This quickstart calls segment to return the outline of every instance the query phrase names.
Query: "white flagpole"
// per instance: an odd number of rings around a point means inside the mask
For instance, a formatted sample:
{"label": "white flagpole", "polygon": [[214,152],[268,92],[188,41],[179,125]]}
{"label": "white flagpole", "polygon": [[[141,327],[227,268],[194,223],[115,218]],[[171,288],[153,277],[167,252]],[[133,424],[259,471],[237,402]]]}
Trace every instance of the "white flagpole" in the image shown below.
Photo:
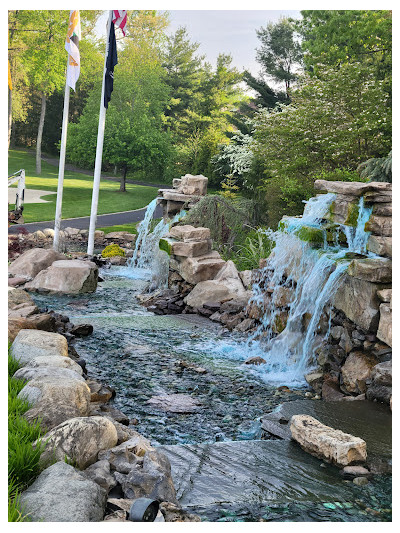
{"label": "white flagpole", "polygon": [[112,10],[110,10],[107,25],[107,32],[106,47],[103,78],[101,97],[99,119],[97,142],[94,175],[91,210],[87,253],[89,255],[93,255],[94,247],[94,236],[97,218],[98,200],[100,183],[104,134],[106,113],[106,109],[104,105],[106,64],[109,47],[109,37],[112,20]]}
{"label": "white flagpole", "polygon": [[59,236],[61,224],[62,206],[63,187],[65,163],[66,148],[67,134],[69,110],[70,88],[66,80],[65,90],[63,114],[61,142],[59,164],[59,169],[57,193],[54,234],[53,245],[54,250],[59,251]]}

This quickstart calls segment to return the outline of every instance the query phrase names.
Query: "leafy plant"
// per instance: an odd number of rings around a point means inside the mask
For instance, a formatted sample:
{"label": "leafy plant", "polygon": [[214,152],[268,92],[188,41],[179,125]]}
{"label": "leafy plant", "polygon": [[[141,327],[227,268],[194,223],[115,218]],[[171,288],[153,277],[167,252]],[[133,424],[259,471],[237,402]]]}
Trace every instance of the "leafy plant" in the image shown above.
{"label": "leafy plant", "polygon": [[236,246],[234,251],[228,252],[225,258],[233,260],[239,270],[244,270],[258,268],[260,260],[268,257],[270,254],[275,244],[271,234],[271,230],[267,230],[260,228],[259,229],[251,231],[247,236],[243,245]]}
{"label": "leafy plant", "polygon": [[101,254],[103,258],[118,256],[119,256],[125,257],[125,251],[117,244],[113,244],[106,246],[103,250]]}

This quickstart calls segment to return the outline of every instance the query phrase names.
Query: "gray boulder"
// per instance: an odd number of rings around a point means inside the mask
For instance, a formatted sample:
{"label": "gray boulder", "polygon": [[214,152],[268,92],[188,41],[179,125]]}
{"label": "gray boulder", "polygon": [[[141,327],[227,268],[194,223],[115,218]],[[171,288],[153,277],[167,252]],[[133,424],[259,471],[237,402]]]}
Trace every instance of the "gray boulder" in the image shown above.
{"label": "gray boulder", "polygon": [[27,329],[20,330],[11,346],[11,352],[16,359],[22,364],[27,364],[30,360],[40,356],[46,356],[50,357],[55,356],[59,356],[68,357],[68,344],[66,338],[62,335],[55,333],[39,330]]}
{"label": "gray boulder", "polygon": [[35,368],[32,368],[25,366],[16,371],[14,375],[15,378],[27,382],[37,378],[49,377],[60,380],[60,382],[65,379],[77,379],[85,382],[84,378],[79,374],[73,370],[65,368],[53,367],[40,366]]}
{"label": "gray boulder", "polygon": [[29,420],[40,419],[42,428],[49,430],[71,418],[88,415],[90,403],[90,390],[86,383],[79,375],[74,373],[74,377],[64,378],[61,381],[59,377],[49,376],[37,377],[28,382],[18,395],[19,397],[27,400],[33,406],[23,415]]}
{"label": "gray boulder", "polygon": [[37,248],[33,248],[25,252],[14,261],[9,267],[9,272],[13,275],[32,279],[41,271],[48,268],[51,264],[58,260],[65,259],[64,255],[51,249]]}
{"label": "gray boulder", "polygon": [[103,520],[106,502],[106,491],[97,484],[87,478],[72,466],[64,462],[58,462],[49,467],[41,473],[34,483],[20,496],[24,514],[28,514],[31,520],[35,522],[97,522]]}
{"label": "gray boulder", "polygon": [[117,432],[113,423],[108,418],[97,416],[91,417],[78,417],[67,420],[55,427],[42,438],[45,443],[45,449],[41,456],[41,462],[46,465],[54,459],[61,460],[66,457],[81,469],[83,469],[96,462],[99,452],[114,447],[117,443]]}
{"label": "gray boulder", "polygon": [[67,369],[73,371],[79,375],[82,375],[83,373],[82,367],[78,364],[70,357],[54,355],[55,356],[39,356],[35,357],[25,364],[23,368],[29,370],[37,369],[45,367],[46,368],[50,368]]}
{"label": "gray boulder", "polygon": [[31,291],[57,293],[60,294],[73,294],[93,292],[97,289],[98,269],[94,262],[79,260],[61,260],[55,262],[48,268],[42,271],[36,276],[34,280],[25,285],[26,289]]}

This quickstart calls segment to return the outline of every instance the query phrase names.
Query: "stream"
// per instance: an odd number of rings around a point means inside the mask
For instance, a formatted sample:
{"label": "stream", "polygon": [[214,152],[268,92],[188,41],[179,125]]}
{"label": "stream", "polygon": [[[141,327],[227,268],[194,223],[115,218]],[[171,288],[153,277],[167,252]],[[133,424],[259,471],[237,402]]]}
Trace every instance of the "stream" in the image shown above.
{"label": "stream", "polygon": [[[261,429],[259,417],[286,402],[304,401],[305,385],[281,382],[288,390],[268,381],[264,373],[254,366],[243,364],[249,356],[244,339],[197,315],[154,315],[139,304],[134,296],[145,291],[148,283],[142,280],[121,276],[121,266],[101,271],[102,280],[94,294],[60,296],[34,295],[37,305],[67,315],[73,324],[90,323],[95,329],[91,336],[76,340],[74,347],[86,361],[89,376],[115,388],[117,395],[111,402],[134,422],[134,429],[149,439],[154,446],[160,446],[170,459],[173,477],[179,499],[183,507],[198,514],[206,521],[391,521],[391,475],[378,475],[365,486],[358,486],[340,477],[339,469],[305,453],[293,442],[273,439]],[[200,403],[196,412],[187,414],[162,411],[148,402],[152,397],[167,394],[188,394]]]}

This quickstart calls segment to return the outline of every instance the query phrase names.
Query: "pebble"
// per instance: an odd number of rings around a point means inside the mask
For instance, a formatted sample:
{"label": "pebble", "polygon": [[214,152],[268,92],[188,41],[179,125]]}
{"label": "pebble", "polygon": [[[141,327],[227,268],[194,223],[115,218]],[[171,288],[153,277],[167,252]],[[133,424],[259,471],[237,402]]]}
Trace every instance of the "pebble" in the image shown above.
{"label": "pebble", "polygon": [[303,395],[307,398],[310,398],[314,395],[310,392],[307,392]]}
{"label": "pebble", "polygon": [[365,477],[357,477],[353,479],[353,483],[359,486],[363,486],[368,484],[368,479]]}

